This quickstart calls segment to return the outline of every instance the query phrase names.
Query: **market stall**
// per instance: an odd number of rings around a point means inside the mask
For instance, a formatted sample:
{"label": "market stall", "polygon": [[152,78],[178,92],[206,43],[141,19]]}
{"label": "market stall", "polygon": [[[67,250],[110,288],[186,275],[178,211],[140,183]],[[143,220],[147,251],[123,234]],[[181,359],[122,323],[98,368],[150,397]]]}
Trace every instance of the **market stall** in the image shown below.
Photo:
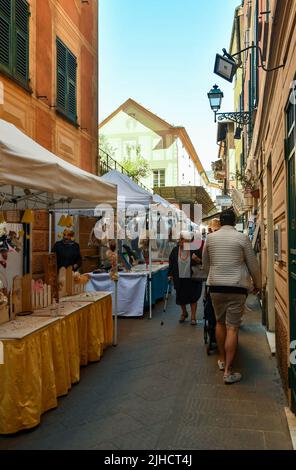
{"label": "market stall", "polygon": [[[53,293],[56,287],[51,283],[51,275],[45,284],[33,279],[30,271],[26,271],[23,276],[15,276],[10,288],[2,289],[2,280],[0,286],[1,303],[0,334],[1,363],[0,368],[0,433],[11,433],[37,425],[43,412],[57,406],[57,397],[68,393],[72,383],[78,382],[80,378],[80,365],[99,360],[105,347],[117,341],[116,332],[113,337],[112,302],[110,293],[80,294],[55,305]],[[26,241],[30,238],[30,226],[34,218],[33,211],[42,209],[53,212],[58,209],[84,210],[95,209],[101,202],[116,209],[117,191],[115,186],[64,161],[35,142],[10,123],[0,119],[0,215],[2,268],[6,269],[16,245],[13,234],[7,232],[5,216],[9,213],[24,211],[21,222],[25,230],[19,230]],[[65,270],[64,284],[66,292],[83,292],[81,281],[85,282],[83,276],[78,275],[78,285],[74,285],[72,266]],[[50,225],[47,236],[51,236]],[[58,289],[58,300],[62,300]],[[117,312],[115,308],[115,325]]]}
{"label": "market stall", "polygon": [[[102,176],[103,181],[117,185],[118,202],[117,200],[119,222],[124,228],[128,228],[124,232],[123,237],[126,237],[128,231],[132,232],[134,228],[134,224],[137,218],[137,236],[131,235],[131,244],[135,243],[136,249],[139,249],[141,244],[144,252],[146,246],[148,254],[146,261],[149,267],[148,283],[152,283],[152,245],[153,241],[151,235],[151,207],[153,204],[153,194],[140,187],[126,175],[114,170],[113,170]],[[152,318],[152,295],[150,287],[148,290],[149,300],[149,306],[150,318]],[[130,218],[131,225],[126,227],[127,218]],[[122,241],[122,234],[121,236],[121,243]],[[148,221],[148,228],[147,225],[147,219]],[[115,297],[117,296],[115,291]]]}
{"label": "market stall", "polygon": [[[127,283],[131,285],[140,283],[141,278],[142,286],[137,298],[137,307],[131,308],[135,301],[132,296],[133,289],[128,293],[119,293],[120,314],[128,316],[143,315],[143,305],[149,309],[150,319],[152,315],[152,306],[160,299],[164,298],[167,291],[168,279],[168,266],[162,263],[168,261],[169,255],[175,243],[170,237],[172,219],[176,217],[176,208],[160,196],[152,194],[139,186],[126,175],[114,170],[103,176],[103,180],[117,185],[118,191],[118,212],[121,218],[121,225],[127,227],[124,236],[133,231],[133,224],[137,221],[141,226],[138,230],[139,238],[131,241],[131,248],[137,251],[142,250],[147,265],[147,269],[141,265],[130,268],[131,272],[127,276],[119,272],[119,289],[123,289],[123,286],[127,287]],[[108,280],[104,274],[91,274],[90,288],[100,289],[100,285]],[[143,286],[145,282],[143,277],[147,277],[145,291]],[[127,222],[131,215],[131,222]],[[121,306],[123,300],[125,307]]]}
{"label": "market stall", "polygon": [[[118,315],[126,317],[138,317],[143,316],[145,309],[149,310],[149,272],[144,265],[140,265],[133,268],[132,272],[119,272],[118,291]],[[151,270],[151,302],[153,306],[159,300],[164,299],[167,290],[168,282],[168,264],[153,264]],[[107,273],[101,273],[97,274],[91,273],[89,282],[86,289],[90,291],[96,290],[97,291],[104,290],[111,291],[114,299],[114,286]]]}
{"label": "market stall", "polygon": [[112,207],[116,207],[117,201],[117,194],[116,187],[112,184],[67,162],[53,154],[23,133],[12,124],[0,119],[0,193],[5,196],[3,209],[25,209],[29,207],[36,208],[42,207],[55,209],[62,208],[65,204],[72,209],[94,209],[100,203],[108,204]]}
{"label": "market stall", "polygon": [[105,348],[112,344],[112,306],[111,295],[108,293],[96,299],[89,297],[87,301],[70,301],[63,303],[54,314],[50,309],[38,311],[29,316],[21,317],[0,326],[0,340],[3,346],[3,363],[0,367],[0,434],[14,433],[20,430],[31,428],[39,424],[41,415],[47,410],[57,407],[57,398],[67,394],[73,384],[80,381],[80,366],[100,359]]}

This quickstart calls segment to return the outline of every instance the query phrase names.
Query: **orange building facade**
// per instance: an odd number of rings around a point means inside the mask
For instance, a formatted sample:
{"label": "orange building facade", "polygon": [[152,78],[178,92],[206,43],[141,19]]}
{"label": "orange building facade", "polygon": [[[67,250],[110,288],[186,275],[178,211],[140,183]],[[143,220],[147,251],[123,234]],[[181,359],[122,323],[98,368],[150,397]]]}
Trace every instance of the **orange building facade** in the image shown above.
{"label": "orange building facade", "polygon": [[[97,126],[98,116],[98,1],[64,0],[0,0],[0,118],[12,123],[41,145],[63,159],[89,172],[97,174],[98,162]],[[43,272],[43,254],[49,252],[49,220],[47,212],[36,212],[33,226],[30,262],[30,269],[35,276],[41,276]],[[86,245],[84,252],[89,254]]]}
{"label": "orange building facade", "polygon": [[[274,337],[274,346],[271,342],[271,350],[275,352],[284,388],[290,401],[291,408],[296,415],[296,365],[294,355],[296,346],[296,27],[296,2],[289,0],[242,0],[239,7],[239,26],[234,29],[241,42],[240,48],[250,48],[241,54],[243,79],[241,91],[243,110],[249,112],[251,116],[250,123],[244,127],[242,135],[242,170],[252,188],[250,205],[245,212],[250,237],[261,264],[263,291],[262,289],[263,322],[268,332],[268,337]],[[244,186],[245,196],[250,191]]]}
{"label": "orange building facade", "polygon": [[[0,78],[3,91],[3,99],[0,105],[0,118],[12,123],[40,144],[60,157],[90,172],[96,173],[97,165],[97,131],[96,127],[98,110],[98,4],[97,0],[86,2],[78,0],[10,0],[3,0],[2,11],[0,9],[0,21],[2,17],[2,32],[9,19],[9,9],[12,10],[11,26],[14,27],[14,21],[13,10],[20,1],[25,9],[27,4],[29,14],[27,34],[28,42],[28,80],[18,80],[14,71],[8,70],[0,56]],[[58,79],[57,70],[57,40],[61,41],[72,54],[76,61],[76,84],[75,88],[76,112],[77,117],[74,123],[58,112],[57,99],[57,83]]]}

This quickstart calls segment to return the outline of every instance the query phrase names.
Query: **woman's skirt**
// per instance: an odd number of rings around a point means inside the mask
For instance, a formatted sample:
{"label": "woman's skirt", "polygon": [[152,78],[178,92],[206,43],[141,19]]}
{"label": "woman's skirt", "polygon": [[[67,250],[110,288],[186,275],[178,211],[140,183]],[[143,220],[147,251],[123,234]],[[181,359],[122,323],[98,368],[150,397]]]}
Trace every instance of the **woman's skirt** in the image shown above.
{"label": "woman's skirt", "polygon": [[179,285],[176,291],[176,305],[183,305],[196,303],[199,299],[201,295],[202,291],[202,282],[194,280],[190,278],[179,278]]}

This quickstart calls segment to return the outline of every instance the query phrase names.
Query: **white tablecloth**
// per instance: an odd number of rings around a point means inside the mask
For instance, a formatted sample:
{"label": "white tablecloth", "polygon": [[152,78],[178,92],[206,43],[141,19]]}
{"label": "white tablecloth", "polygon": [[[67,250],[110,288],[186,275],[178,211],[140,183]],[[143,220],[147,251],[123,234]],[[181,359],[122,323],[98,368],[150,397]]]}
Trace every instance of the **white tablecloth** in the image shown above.
{"label": "white tablecloth", "polygon": [[[132,273],[119,272],[118,290],[118,316],[143,316],[147,277],[147,273],[145,270],[144,272],[138,273],[130,272]],[[110,277],[108,273],[101,273],[99,274],[90,274],[91,278],[86,287],[86,291],[107,291],[112,292],[112,301],[113,309],[115,304],[114,293],[114,282],[110,280]]]}

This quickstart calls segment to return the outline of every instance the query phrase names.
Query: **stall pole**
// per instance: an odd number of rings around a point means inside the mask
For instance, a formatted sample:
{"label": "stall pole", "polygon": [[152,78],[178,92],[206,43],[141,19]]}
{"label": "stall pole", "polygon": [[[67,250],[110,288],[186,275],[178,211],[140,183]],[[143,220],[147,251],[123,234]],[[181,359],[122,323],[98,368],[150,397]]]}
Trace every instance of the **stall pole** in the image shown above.
{"label": "stall pole", "polygon": [[151,207],[149,207],[149,225],[148,223],[149,229],[149,319],[152,319],[152,254],[151,235],[152,231],[151,216]]}
{"label": "stall pole", "polygon": [[118,281],[114,281],[114,296],[115,300],[114,311],[114,325],[113,342],[113,346],[117,346],[118,338],[118,330],[117,326],[118,314]]}
{"label": "stall pole", "polygon": [[118,259],[117,261],[118,253],[118,240],[117,219],[117,209],[115,209],[114,214],[114,232],[116,247],[116,266],[115,270],[114,291],[114,318],[113,339],[113,346],[117,346],[118,342]]}
{"label": "stall pole", "polygon": [[49,211],[49,248],[48,250],[49,254],[51,253],[52,245],[52,213],[53,212]]}

